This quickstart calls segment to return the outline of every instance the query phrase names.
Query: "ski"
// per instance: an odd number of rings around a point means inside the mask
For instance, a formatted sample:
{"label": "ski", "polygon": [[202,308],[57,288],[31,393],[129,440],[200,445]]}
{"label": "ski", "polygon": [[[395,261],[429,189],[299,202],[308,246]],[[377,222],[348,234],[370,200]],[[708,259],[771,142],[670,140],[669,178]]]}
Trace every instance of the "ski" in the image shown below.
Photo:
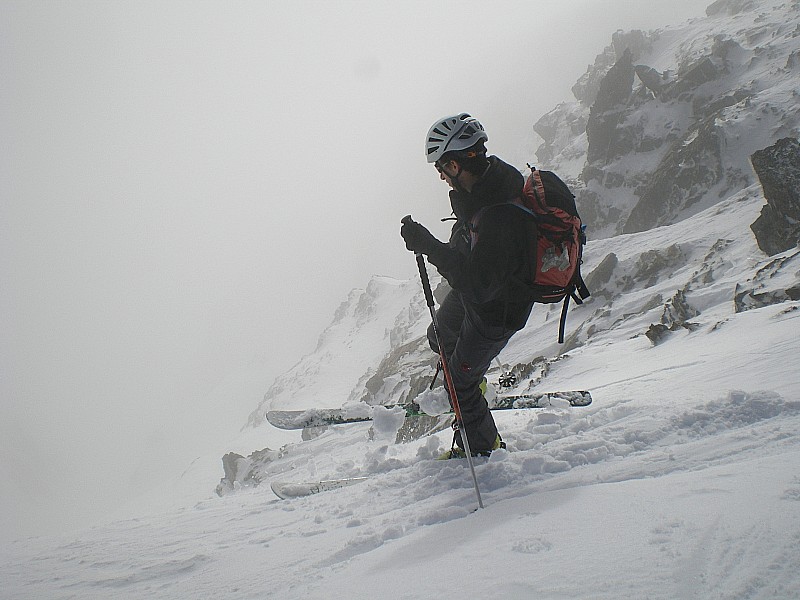
{"label": "ski", "polygon": [[[265,414],[268,422],[275,427],[289,430],[367,422],[372,420],[372,405],[360,404],[339,409],[314,409],[287,411],[270,411]],[[592,403],[591,392],[581,391],[551,392],[534,394],[506,395],[496,397],[490,405],[492,411],[502,410],[532,409],[563,405],[575,407],[585,407]],[[406,410],[406,419],[411,419],[430,416],[423,412],[415,402],[407,405],[397,405]]]}
{"label": "ski", "polygon": [[296,498],[308,496],[323,492],[353,485],[366,481],[367,477],[355,477],[333,480],[326,480],[314,482],[302,482],[298,483],[284,482],[272,482],[270,486],[272,490],[279,498],[284,499]]}

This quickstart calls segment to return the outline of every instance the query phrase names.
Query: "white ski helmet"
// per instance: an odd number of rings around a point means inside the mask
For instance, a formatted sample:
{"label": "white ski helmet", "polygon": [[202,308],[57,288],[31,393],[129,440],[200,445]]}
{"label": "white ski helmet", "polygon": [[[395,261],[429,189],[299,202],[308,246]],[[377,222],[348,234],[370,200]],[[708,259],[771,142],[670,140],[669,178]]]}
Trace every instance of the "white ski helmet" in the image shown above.
{"label": "white ski helmet", "polygon": [[488,141],[488,136],[480,122],[466,113],[461,114],[437,120],[429,130],[426,141],[427,163],[435,163],[445,152],[464,150],[473,146],[481,140]]}

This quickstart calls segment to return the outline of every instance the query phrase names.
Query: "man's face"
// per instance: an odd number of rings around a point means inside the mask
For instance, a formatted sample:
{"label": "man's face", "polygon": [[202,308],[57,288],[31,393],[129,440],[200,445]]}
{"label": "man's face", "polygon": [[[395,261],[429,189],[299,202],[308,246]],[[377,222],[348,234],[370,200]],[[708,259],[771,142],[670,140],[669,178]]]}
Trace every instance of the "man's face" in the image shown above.
{"label": "man's face", "polygon": [[453,179],[457,176],[458,165],[454,161],[450,160],[451,161],[442,162],[438,161],[434,163],[434,165],[440,175],[440,179],[446,182],[451,188],[456,189],[453,183]]}

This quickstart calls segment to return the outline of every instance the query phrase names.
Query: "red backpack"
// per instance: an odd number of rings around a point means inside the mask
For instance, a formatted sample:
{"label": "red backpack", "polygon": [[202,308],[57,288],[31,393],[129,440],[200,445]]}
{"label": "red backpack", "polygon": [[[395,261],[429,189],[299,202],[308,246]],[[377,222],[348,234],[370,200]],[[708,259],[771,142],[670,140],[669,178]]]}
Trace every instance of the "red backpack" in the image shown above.
{"label": "red backpack", "polygon": [[[577,211],[574,195],[560,178],[550,171],[541,171],[532,167],[532,171],[523,188],[523,197],[509,201],[524,211],[531,218],[531,246],[528,258],[529,268],[524,287],[529,291],[528,299],[540,303],[550,303],[563,302],[558,341],[563,344],[566,319],[570,298],[580,305],[590,294],[582,278],[580,270],[583,248],[586,242],[585,231]],[[470,225],[473,235],[473,246],[477,239],[477,225],[483,211],[492,207],[486,207],[475,215]]]}

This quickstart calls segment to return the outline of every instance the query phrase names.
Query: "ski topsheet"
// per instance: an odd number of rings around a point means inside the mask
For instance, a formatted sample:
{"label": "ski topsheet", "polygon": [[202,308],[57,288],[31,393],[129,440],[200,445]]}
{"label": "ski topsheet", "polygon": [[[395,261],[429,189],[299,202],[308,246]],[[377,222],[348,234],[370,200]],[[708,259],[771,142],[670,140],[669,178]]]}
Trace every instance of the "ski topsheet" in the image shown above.
{"label": "ski topsheet", "polygon": [[[268,411],[266,417],[270,424],[281,429],[300,429],[371,421],[373,406],[361,403],[337,409],[310,409],[299,411]],[[579,407],[588,406],[593,401],[590,391],[549,392],[545,393],[502,396],[496,397],[490,405],[490,410],[509,410],[539,408],[561,405]],[[406,410],[406,418],[429,416],[415,403],[406,405],[396,405]],[[393,408],[391,405],[384,408]]]}
{"label": "ski topsheet", "polygon": [[367,477],[355,477],[343,479],[301,483],[277,482],[272,482],[270,486],[272,490],[279,498],[284,499],[303,497],[327,491],[357,484],[366,481]]}

